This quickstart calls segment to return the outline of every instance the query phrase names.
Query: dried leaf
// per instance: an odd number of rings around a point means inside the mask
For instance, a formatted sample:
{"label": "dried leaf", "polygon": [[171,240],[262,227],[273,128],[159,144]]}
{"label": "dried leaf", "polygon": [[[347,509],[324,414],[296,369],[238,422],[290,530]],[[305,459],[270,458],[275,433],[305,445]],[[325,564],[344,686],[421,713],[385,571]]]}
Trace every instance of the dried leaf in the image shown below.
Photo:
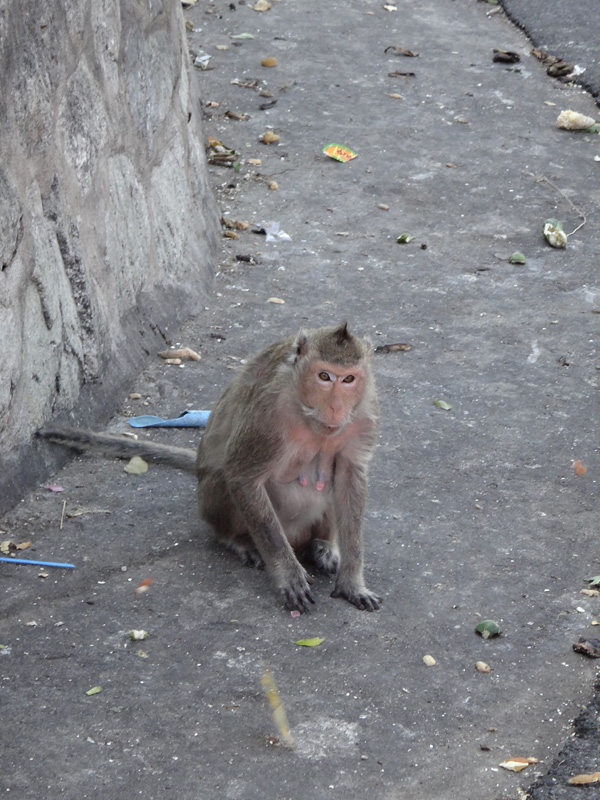
{"label": "dried leaf", "polygon": [[515,758],[510,758],[502,762],[499,766],[507,770],[515,772],[519,772],[527,768],[529,765],[538,763],[538,759],[533,757],[528,757],[524,758],[520,757],[513,757]]}
{"label": "dried leaf", "polygon": [[574,474],[579,476],[585,474],[587,471],[587,467],[584,466],[580,460],[575,460],[573,463]]}
{"label": "dried leaf", "polygon": [[171,349],[159,352],[158,357],[165,359],[188,359],[196,361],[201,361],[201,356],[196,352],[188,347],[177,349]]}
{"label": "dried leaf", "polygon": [[109,514],[112,512],[109,510],[89,507],[79,507],[75,506],[68,510],[67,510],[65,515],[69,518],[73,518],[87,514],[96,513],[104,513]]}
{"label": "dried leaf", "polygon": [[294,643],[300,646],[313,647],[319,646],[325,639],[320,637],[314,637],[314,638],[298,640]]}
{"label": "dried leaf", "polygon": [[230,38],[235,39],[255,39],[254,35],[250,33],[244,32],[245,33],[236,34],[232,34],[231,33]]}
{"label": "dried leaf", "polygon": [[569,779],[568,782],[569,784],[578,785],[583,785],[590,784],[596,782],[600,782],[600,771],[588,774],[579,774]]}
{"label": "dried leaf", "polygon": [[379,353],[385,354],[393,352],[404,351],[404,352],[412,350],[412,345],[407,343],[395,343],[393,344],[387,344],[381,345],[375,348],[374,352]]}
{"label": "dried leaf", "polygon": [[98,694],[102,691],[102,687],[100,686],[95,686],[86,691],[86,695],[88,696],[92,696]]}
{"label": "dried leaf", "polygon": [[600,590],[596,589],[581,589],[580,593],[587,596],[600,596]]}
{"label": "dried leaf", "polygon": [[41,488],[47,489],[49,491],[57,493],[59,492],[63,492],[64,490],[62,486],[56,485],[45,485]]}
{"label": "dried leaf", "polygon": [[493,62],[510,63],[516,63],[520,62],[520,54],[516,52],[507,50],[497,49],[493,49]]}
{"label": "dried leaf", "polygon": [[489,673],[492,671],[491,670],[490,666],[486,663],[482,661],[477,661],[475,664],[476,669],[480,672],[483,673]]}
{"label": "dried leaf", "polygon": [[277,142],[280,140],[280,136],[276,134],[271,131],[266,131],[261,138],[261,141],[266,144],[269,144]]}
{"label": "dried leaf", "polygon": [[133,456],[130,460],[124,467],[124,471],[130,474],[137,474],[137,475],[146,473],[148,470],[148,463],[138,456]]}
{"label": "dried leaf", "polygon": [[32,546],[32,542],[30,541],[25,541],[27,542],[23,542],[16,545],[16,549],[19,550],[23,550],[27,549]]}
{"label": "dried leaf", "polygon": [[435,666],[437,662],[436,661],[431,655],[425,655],[422,660],[425,665],[429,667],[434,666]]}
{"label": "dried leaf", "polygon": [[269,181],[268,184],[268,189],[271,190],[275,191],[279,189],[278,183],[275,181]]}
{"label": "dried leaf", "polygon": [[412,57],[418,57],[419,54],[407,49],[400,46],[391,45],[384,49],[384,54],[391,50],[396,54],[401,56]]}
{"label": "dried leaf", "polygon": [[267,302],[275,304],[284,304],[285,300],[275,297],[271,297],[269,298],[268,298]]}
{"label": "dried leaf", "polygon": [[236,112],[236,111],[229,110],[225,112],[225,116],[230,119],[237,121],[246,121],[250,119],[250,115],[245,113]]}
{"label": "dried leaf", "polygon": [[577,652],[592,658],[600,658],[600,639],[596,639],[592,638],[588,639],[580,637],[577,642],[573,644],[573,651]]}
{"label": "dried leaf", "polygon": [[17,549],[15,543],[9,540],[4,541],[0,542],[0,552],[4,553],[5,555],[9,554],[11,550]]}
{"label": "dried leaf", "polygon": [[261,60],[261,65],[264,67],[275,67],[277,64],[277,58],[273,57],[267,57]]}
{"label": "dried leaf", "polygon": [[256,11],[261,12],[271,10],[272,4],[266,0],[258,0],[251,8]]}
{"label": "dried leaf", "polygon": [[385,211],[389,210],[389,205],[384,203],[379,203],[378,205],[377,203],[377,208],[381,210],[385,210]]}

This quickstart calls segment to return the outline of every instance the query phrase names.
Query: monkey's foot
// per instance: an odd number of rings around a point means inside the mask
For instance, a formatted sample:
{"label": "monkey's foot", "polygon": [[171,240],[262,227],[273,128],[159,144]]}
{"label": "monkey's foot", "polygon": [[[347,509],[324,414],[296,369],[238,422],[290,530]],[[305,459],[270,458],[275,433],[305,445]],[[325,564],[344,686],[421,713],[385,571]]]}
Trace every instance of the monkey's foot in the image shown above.
{"label": "monkey's foot", "polygon": [[245,566],[261,569],[265,569],[265,563],[260,553],[248,537],[247,541],[241,539],[226,542],[226,546],[240,558]]}
{"label": "monkey's foot", "polygon": [[337,573],[340,562],[340,557],[337,548],[332,546],[329,542],[319,539],[313,539],[310,543],[307,549],[310,557],[316,567],[327,575],[333,575]]}
{"label": "monkey's foot", "polygon": [[343,584],[337,586],[331,594],[332,597],[336,598],[340,597],[348,601],[360,610],[374,611],[379,610],[383,602],[382,598],[376,595],[364,587],[360,588],[344,586]]}

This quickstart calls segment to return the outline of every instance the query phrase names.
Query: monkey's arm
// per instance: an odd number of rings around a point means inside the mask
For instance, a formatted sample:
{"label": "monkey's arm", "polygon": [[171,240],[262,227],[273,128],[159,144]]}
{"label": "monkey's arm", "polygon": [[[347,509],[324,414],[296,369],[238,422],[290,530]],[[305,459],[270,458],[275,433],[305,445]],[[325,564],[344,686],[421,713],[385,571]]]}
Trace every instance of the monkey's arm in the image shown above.
{"label": "monkey's arm", "polygon": [[315,601],[310,588],[310,579],[306,571],[298,561],[277,516],[264,486],[260,483],[245,480],[237,476],[228,482],[228,487],[236,505],[246,521],[249,533],[256,547],[266,563],[267,568],[282,596],[286,607],[293,610],[307,611]]}
{"label": "monkey's arm", "polygon": [[139,440],[132,440],[109,434],[104,434],[86,430],[67,427],[48,427],[38,431],[37,435],[79,451],[90,451],[104,456],[130,459],[134,456],[139,456],[146,460],[195,473],[196,454],[195,450]]}
{"label": "monkey's arm", "polygon": [[344,598],[361,610],[375,611],[381,607],[382,599],[368,589],[365,585],[363,573],[363,542],[362,523],[367,493],[367,476],[366,459],[350,458],[342,452],[336,459],[334,494],[335,522],[337,530],[340,553],[340,566],[337,574],[336,583],[332,596]]}

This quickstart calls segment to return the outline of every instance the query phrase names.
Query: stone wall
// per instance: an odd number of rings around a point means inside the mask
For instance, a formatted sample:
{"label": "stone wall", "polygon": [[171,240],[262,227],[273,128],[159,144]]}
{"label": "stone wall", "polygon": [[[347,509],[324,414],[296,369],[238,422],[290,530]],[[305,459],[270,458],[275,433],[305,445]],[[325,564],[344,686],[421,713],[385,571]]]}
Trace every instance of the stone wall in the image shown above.
{"label": "stone wall", "polygon": [[72,419],[105,419],[122,397],[123,386],[140,369],[147,354],[165,346],[160,331],[201,307],[207,280],[214,270],[218,237],[218,213],[207,182],[201,123],[201,105],[190,75],[190,61],[180,4],[174,0],[53,0],[0,0],[0,253],[0,513],[15,502],[53,466],[32,444],[32,435],[48,418],[73,410]]}

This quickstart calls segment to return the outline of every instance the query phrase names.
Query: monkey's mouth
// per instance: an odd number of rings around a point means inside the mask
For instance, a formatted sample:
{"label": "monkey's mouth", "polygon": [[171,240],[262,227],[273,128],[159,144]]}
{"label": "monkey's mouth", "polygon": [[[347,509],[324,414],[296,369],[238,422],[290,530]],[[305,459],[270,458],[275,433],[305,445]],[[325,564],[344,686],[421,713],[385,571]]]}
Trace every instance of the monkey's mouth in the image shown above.
{"label": "monkey's mouth", "polygon": [[325,423],[319,423],[320,428],[325,435],[332,435],[336,433],[341,429],[342,425],[329,425]]}

